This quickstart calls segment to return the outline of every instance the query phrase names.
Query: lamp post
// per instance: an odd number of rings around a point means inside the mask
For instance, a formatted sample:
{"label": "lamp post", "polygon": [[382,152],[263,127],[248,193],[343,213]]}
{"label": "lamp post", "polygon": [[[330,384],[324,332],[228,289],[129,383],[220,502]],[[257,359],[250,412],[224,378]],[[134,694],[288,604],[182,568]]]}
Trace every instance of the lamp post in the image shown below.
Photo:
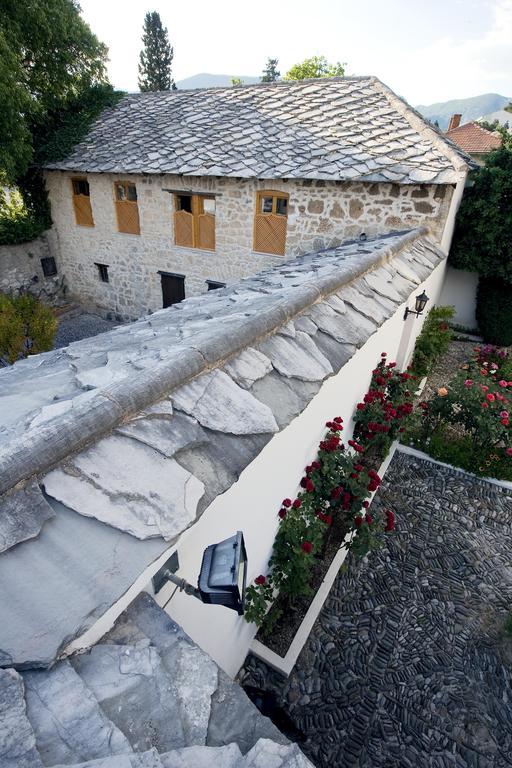
{"label": "lamp post", "polygon": [[429,299],[424,290],[423,293],[417,296],[415,300],[415,310],[412,310],[406,307],[404,315],[404,320],[406,320],[410,314],[418,316],[422,314]]}
{"label": "lamp post", "polygon": [[169,581],[173,583],[182,591],[201,600],[203,603],[221,605],[237,611],[239,615],[243,615],[246,588],[247,558],[244,540],[242,532],[238,531],[235,535],[219,543],[208,546],[204,552],[198,582],[198,588],[174,574],[180,568],[177,553],[173,553],[171,557],[153,577],[153,586],[156,594]]}

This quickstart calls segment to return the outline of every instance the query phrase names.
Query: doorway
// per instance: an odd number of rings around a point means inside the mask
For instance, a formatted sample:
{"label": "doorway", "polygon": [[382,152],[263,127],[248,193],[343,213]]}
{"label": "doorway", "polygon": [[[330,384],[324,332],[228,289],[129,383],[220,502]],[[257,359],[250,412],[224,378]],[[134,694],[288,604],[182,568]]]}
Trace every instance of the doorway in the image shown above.
{"label": "doorway", "polygon": [[160,272],[161,279],[163,308],[165,308],[182,301],[185,297],[185,276],[177,274],[164,272]]}

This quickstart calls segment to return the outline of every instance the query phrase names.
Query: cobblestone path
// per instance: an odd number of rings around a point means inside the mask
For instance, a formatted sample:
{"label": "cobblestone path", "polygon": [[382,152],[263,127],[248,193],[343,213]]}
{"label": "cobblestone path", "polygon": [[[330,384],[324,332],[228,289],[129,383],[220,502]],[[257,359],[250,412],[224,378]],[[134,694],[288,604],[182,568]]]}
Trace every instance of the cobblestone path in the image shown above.
{"label": "cobblestone path", "polygon": [[290,678],[284,678],[250,655],[241,674],[242,683],[275,693],[281,706],[305,737],[301,747],[318,768],[446,768],[451,767],[499,768],[512,765],[512,640],[503,632],[503,623],[512,603],[512,492],[401,453],[396,453],[374,505],[396,511],[398,531],[388,537],[386,546],[358,564],[349,557],[347,569],[339,575]]}

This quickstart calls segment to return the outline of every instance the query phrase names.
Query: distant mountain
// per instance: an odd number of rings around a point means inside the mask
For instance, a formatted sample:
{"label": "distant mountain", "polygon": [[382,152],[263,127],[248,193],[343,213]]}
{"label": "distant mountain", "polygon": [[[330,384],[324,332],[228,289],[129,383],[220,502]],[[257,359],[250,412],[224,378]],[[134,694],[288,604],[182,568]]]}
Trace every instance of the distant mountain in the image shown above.
{"label": "distant mountain", "polygon": [[462,114],[461,124],[477,119],[487,114],[501,109],[509,103],[512,99],[496,94],[485,94],[469,98],[437,103],[428,106],[422,105],[415,107],[421,114],[432,122],[438,121],[441,130],[446,130],[452,115],[458,113]]}
{"label": "distant mountain", "polygon": [[246,84],[251,84],[260,82],[260,77],[237,75],[230,75],[201,73],[176,82],[178,89],[188,89],[212,87],[222,87],[231,86],[231,77],[239,77]]}

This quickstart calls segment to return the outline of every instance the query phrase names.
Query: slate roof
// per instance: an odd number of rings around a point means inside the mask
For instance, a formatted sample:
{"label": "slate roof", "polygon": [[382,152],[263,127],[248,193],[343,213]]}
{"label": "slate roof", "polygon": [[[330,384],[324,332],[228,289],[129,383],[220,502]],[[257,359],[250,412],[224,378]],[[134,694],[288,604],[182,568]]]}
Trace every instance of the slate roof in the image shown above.
{"label": "slate roof", "polygon": [[111,631],[86,652],[58,662],[49,670],[30,670],[19,673],[13,669],[0,669],[0,765],[4,768],[41,768],[45,766],[87,768],[247,768],[270,764],[275,768],[314,768],[295,745],[291,743],[250,701],[240,686],[229,678],[156,604],[147,593],[142,593],[119,618]]}
{"label": "slate roof", "polygon": [[416,112],[375,77],[348,77],[242,86],[126,95],[116,107],[103,113],[83,142],[64,160],[51,164],[47,168],[83,172],[174,174],[272,179],[281,178],[382,181],[405,183],[455,183],[470,162]]}
{"label": "slate roof", "polygon": [[490,152],[501,147],[502,141],[501,136],[495,134],[483,128],[476,122],[469,122],[447,132],[446,136],[466,152],[472,154],[481,154]]}
{"label": "slate roof", "polygon": [[6,550],[0,555],[0,666],[47,667],[75,637],[80,637],[151,566],[198,518],[215,497],[227,490],[277,431],[287,426],[308,404],[326,379],[339,370],[445,257],[422,229],[382,236],[366,242],[349,242],[331,250],[305,255],[220,290],[192,298],[140,320],[62,349],[29,358],[0,372],[0,538]]}

